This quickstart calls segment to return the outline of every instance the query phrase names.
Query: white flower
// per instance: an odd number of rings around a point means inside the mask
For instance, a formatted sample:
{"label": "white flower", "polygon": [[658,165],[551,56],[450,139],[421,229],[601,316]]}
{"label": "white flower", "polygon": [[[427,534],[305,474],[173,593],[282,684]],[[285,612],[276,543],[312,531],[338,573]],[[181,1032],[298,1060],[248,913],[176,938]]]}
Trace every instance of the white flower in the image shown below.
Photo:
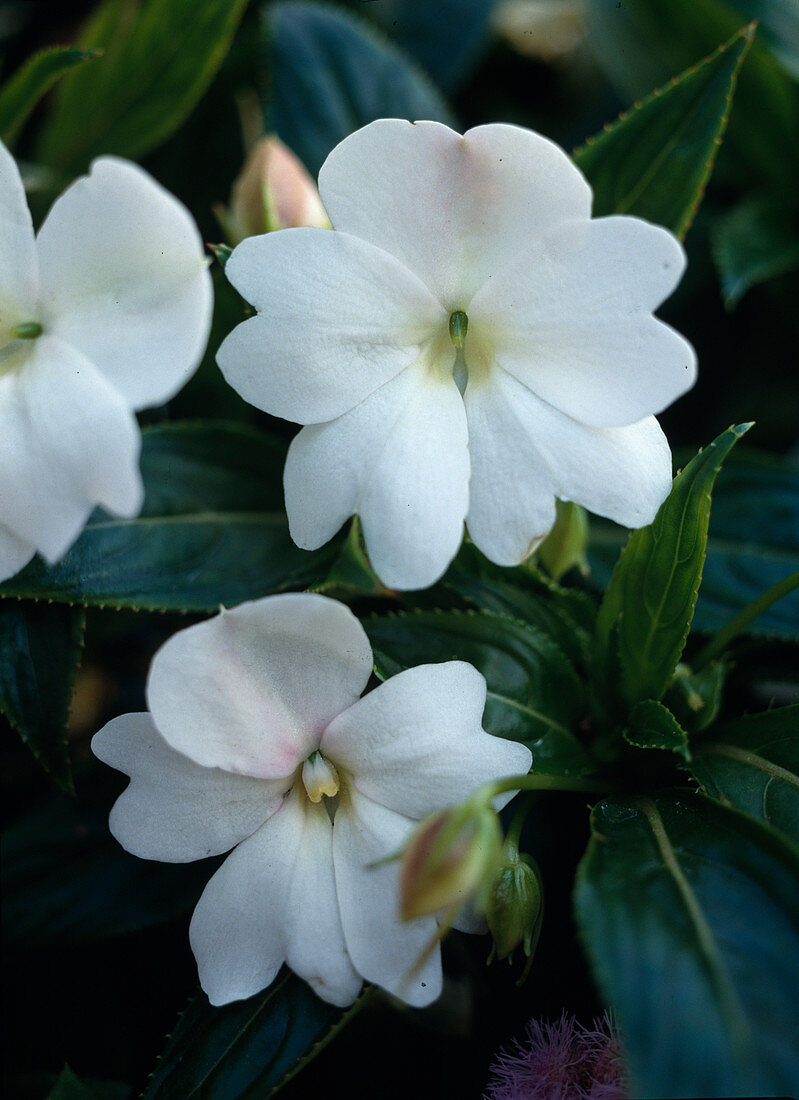
{"label": "white flower", "polygon": [[373,864],[398,851],[420,817],[465,797],[484,782],[529,770],[532,756],[525,746],[490,736],[480,727],[487,689],[483,677],[469,664],[457,661],[408,669],[359,699],[372,671],[372,653],[365,632],[347,607],[317,594],[288,594],[252,601],[178,633],[155,655],[146,688],[150,714],[129,714],[113,720],[93,739],[92,748],[100,759],[131,776],[132,782],[111,811],[110,830],[127,850],[146,858],[182,863],[235,849],[210,880],[194,912],[189,932],[203,987],[214,1005],[247,997],[268,986],[284,961],[329,1002],[343,1006],[355,1000],[364,978],[419,1006],[434,1000],[441,988],[441,962],[437,949],[417,974],[408,975],[437,928],[435,916],[402,924],[399,919],[398,863]]}
{"label": "white flower", "polygon": [[671,486],[671,452],[653,414],[663,409],[695,381],[695,356],[688,342],[651,313],[674,288],[685,265],[683,249],[668,231],[632,217],[590,219],[591,187],[562,150],[534,132],[503,124],[479,126],[462,137],[439,123],[379,120],[354,133],[333,150],[319,174],[319,193],[336,232],[299,228],[243,241],[225,268],[232,283],[259,312],[229,334],[217,357],[226,379],[246,400],[269,413],[307,425],[291,444],[285,471],[286,502],[292,536],[302,548],[318,548],[354,513],[359,513],[371,562],[385,584],[402,589],[429,585],[441,575],[460,545],[465,519],[471,539],[493,562],[516,564],[529,554],[554,523],[556,495],[635,528],[650,522]]}
{"label": "white flower", "polygon": [[138,466],[140,435],[133,411],[165,401],[183,385],[198,364],[207,342],[212,308],[211,283],[198,231],[188,211],[137,165],[106,156],[93,162],[91,174],[76,181],[55,201],[36,238],[16,163],[0,142],[0,581],[16,573],[38,551],[51,563],[68,551],[96,504],[119,516],[131,517],[140,511],[143,491]]}

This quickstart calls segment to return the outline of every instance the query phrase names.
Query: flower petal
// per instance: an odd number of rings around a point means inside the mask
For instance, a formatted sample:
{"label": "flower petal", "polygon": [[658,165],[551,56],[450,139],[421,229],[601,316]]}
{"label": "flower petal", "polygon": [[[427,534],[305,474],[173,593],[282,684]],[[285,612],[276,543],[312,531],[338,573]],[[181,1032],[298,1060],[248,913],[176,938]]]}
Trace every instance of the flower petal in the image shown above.
{"label": "flower petal", "polygon": [[259,310],[259,315],[238,325],[221,346],[216,359],[227,381],[246,401],[271,414],[303,424],[326,422],[348,411],[418,358],[421,347],[447,320],[443,310],[424,285],[394,257],[357,238],[328,230],[299,228],[246,239],[234,251],[226,267],[226,274],[238,291]]}
{"label": "flower petal", "polygon": [[38,268],[33,227],[23,185],[15,160],[0,141],[0,241],[0,347],[4,344],[9,331],[15,324],[38,320],[35,312],[38,293]]}
{"label": "flower petal", "polygon": [[191,945],[197,960],[201,984],[212,1004],[219,1005],[254,995],[270,983],[284,961],[326,1001],[342,1007],[355,1001],[363,982],[352,966],[344,942],[333,871],[332,826],[324,805],[313,805],[297,792],[254,834],[237,847],[210,880],[194,912],[190,928]]}
{"label": "flower petal", "polygon": [[331,719],[356,700],[367,683],[372,667],[372,653],[366,634],[353,614],[342,604],[317,594],[282,594],[249,602],[176,633],[154,656],[147,684],[148,705],[159,730],[171,746],[203,766],[264,778],[288,777],[318,745],[322,732]]}
{"label": "flower petal", "polygon": [[423,280],[448,311],[467,308],[473,294],[497,270],[554,224],[573,218],[589,218],[592,192],[581,173],[560,147],[532,131],[506,124],[479,125],[462,136],[440,123],[382,119],[356,131],[331,151],[319,174],[320,195],[334,227],[367,240],[395,256]]}
{"label": "flower petal", "polygon": [[386,586],[403,589],[419,589],[436,582],[459,549],[468,502],[469,463],[465,414],[460,394],[451,376],[442,378],[431,371],[424,357],[351,411],[329,424],[305,427],[290,445],[284,476],[286,506],[292,538],[301,547],[312,550],[327,541],[350,515],[359,513],[371,564]]}
{"label": "flower petal", "polygon": [[[533,758],[526,746],[490,735],[480,726],[486,699],[486,684],[482,675],[469,663],[455,661],[423,665],[405,670],[381,684],[332,721],[322,737],[322,752],[350,775],[359,793],[406,817],[417,819],[445,806],[463,801],[477,788],[494,779],[528,772]],[[499,807],[511,799],[510,793],[499,801]]]}
{"label": "flower petal", "polygon": [[92,750],[100,760],[131,777],[131,783],[115,803],[109,821],[111,832],[126,850],[142,858],[182,863],[226,852],[252,833],[281,806],[285,792],[285,780],[268,781],[230,774],[219,769],[202,767],[168,746],[157,730],[149,713],[120,715],[102,728],[92,740]]}
{"label": "flower petal", "polygon": [[17,536],[7,527],[0,523],[0,582],[13,576],[23,568],[35,554],[35,547]]}
{"label": "flower petal", "polygon": [[535,448],[529,418],[509,398],[508,391],[524,388],[501,369],[494,369],[490,377],[468,385],[464,395],[469,434],[471,469],[469,510],[466,523],[470,538],[486,557],[498,564],[508,566],[517,564],[528,557],[551,529],[556,517],[554,480],[550,471]]}
{"label": "flower petal", "polygon": [[540,399],[508,373],[498,370],[487,383],[468,387],[465,396],[470,429],[470,448],[472,456],[471,504],[467,524],[471,538],[483,553],[498,564],[511,565],[523,560],[546,531],[547,512],[554,521],[554,496],[581,504],[597,514],[634,529],[650,523],[671,488],[671,454],[663,432],[653,416],[623,428],[590,428],[573,420]]}
{"label": "flower petal", "polygon": [[50,562],[59,559],[72,544],[96,504],[116,514],[130,518],[140,510],[143,492],[138,466],[141,439],[136,421],[124,400],[82,354],[55,337],[43,335],[32,341],[19,341],[26,346],[4,365],[11,368],[0,378],[0,467],[4,471],[0,487],[0,521],[22,540],[34,545]]}
{"label": "flower petal", "polygon": [[427,1005],[439,996],[442,983],[440,951],[437,945],[418,973],[411,972],[437,930],[434,916],[402,923],[399,917],[399,865],[396,861],[379,864],[380,860],[397,852],[405,842],[413,826],[411,821],[371,801],[351,788],[338,804],[333,831],[333,853],[336,887],[347,949],[354,966],[366,980],[374,982],[411,1005]]}
{"label": "flower petal", "polygon": [[650,313],[674,289],[684,269],[685,255],[679,242],[666,230],[633,217],[610,217],[591,221],[574,221],[551,230],[540,244],[525,252],[491,278],[475,297],[469,311],[470,329],[492,350],[497,363],[542,398],[579,422],[597,427],[611,427],[634,423],[665,408],[695,383],[696,359],[692,346],[679,334]]}
{"label": "flower petal", "polygon": [[42,319],[46,330],[67,340],[92,360],[134,409],[161,404],[176,393],[193,373],[206,348],[212,313],[212,287],[201,239],[189,211],[137,165],[110,156],[93,161],[90,175],[76,180],[54,203],[36,238],[42,271]]}

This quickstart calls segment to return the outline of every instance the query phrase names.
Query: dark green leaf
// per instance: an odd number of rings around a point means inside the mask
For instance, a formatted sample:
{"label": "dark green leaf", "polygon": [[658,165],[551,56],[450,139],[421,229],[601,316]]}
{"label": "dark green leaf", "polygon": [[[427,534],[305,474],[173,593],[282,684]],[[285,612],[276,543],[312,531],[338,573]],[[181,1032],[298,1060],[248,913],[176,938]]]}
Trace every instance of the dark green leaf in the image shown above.
{"label": "dark green leaf", "polygon": [[[695,630],[716,631],[771,586],[799,569],[799,468],[783,460],[748,452],[745,457],[734,456],[725,466],[713,491],[713,504],[705,567],[693,625]],[[592,522],[592,538],[589,556],[594,579],[606,584],[627,533],[606,523]],[[749,626],[749,631],[756,634],[771,634],[786,638],[799,638],[799,593],[792,593],[775,604]]]}
{"label": "dark green leaf", "polygon": [[488,36],[490,16],[498,0],[438,0],[433,4],[428,0],[383,0],[366,6],[366,11],[400,47],[407,51],[442,88],[450,92],[462,83],[477,61]]}
{"label": "dark green leaf", "polygon": [[738,71],[751,43],[754,27],[745,27],[713,54],[656,91],[575,152],[574,158],[594,189],[594,216],[621,214],[638,216],[665,226],[682,238],[689,228],[704,191],[729,114]]}
{"label": "dark green leaf", "polygon": [[60,76],[76,65],[101,55],[101,51],[56,47],[40,51],[30,57],[10,79],[5,82],[0,92],[0,138],[6,146],[11,147],[35,106]]}
{"label": "dark green leaf", "polygon": [[225,57],[248,0],[105,0],[82,31],[80,44],[86,48],[100,47],[106,52],[102,62],[70,73],[59,85],[52,112],[41,135],[35,155],[46,164],[74,174],[84,170],[91,158],[105,152],[138,159],[164,141],[186,118],[211,82]]}
{"label": "dark green leaf", "polygon": [[37,559],[18,576],[0,586],[0,594],[143,609],[211,611],[279,590],[303,588],[322,581],[339,549],[335,541],[316,553],[298,549],[289,536],[282,495],[283,445],[260,432],[218,422],[182,423],[145,430],[142,460],[146,497],[141,517],[125,521],[96,514],[63,560],[49,569]]}
{"label": "dark green leaf", "polygon": [[20,819],[3,835],[3,936],[6,944],[45,945],[67,945],[127,934],[185,916],[186,922],[216,864],[214,860],[179,866],[138,859],[124,851],[108,831],[108,814],[112,801],[107,794],[87,799],[85,783],[80,803],[58,796]]}
{"label": "dark green leaf", "polygon": [[799,1010],[799,857],[773,832],[747,816],[690,793],[675,793],[648,800],[619,799],[602,802],[592,815],[593,836],[578,875],[575,899],[579,924],[604,997],[614,1007],[632,1077],[632,1095],[656,1097],[743,1096],[795,1094],[799,1075],[799,1046],[796,1041],[796,1021]]}
{"label": "dark green leaf", "polygon": [[270,5],[265,15],[271,75],[271,95],[268,114],[270,127],[291,147],[315,176],[331,149],[350,133],[377,118],[429,119],[450,122],[451,118],[443,99],[420,70],[407,58],[370,27],[333,6],[319,3],[287,2]]}
{"label": "dark green leaf", "polygon": [[690,733],[695,733],[705,729],[716,719],[722,702],[723,690],[729,668],[723,659],[711,663],[697,672],[693,672],[688,666],[678,665],[674,679],[665,696],[665,702],[683,727]]}
{"label": "dark green leaf", "polygon": [[597,621],[598,668],[602,666],[609,651],[613,627],[618,626],[618,652],[622,675],[621,692],[629,703],[661,697],[673,675],[687,639],[702,576],[713,483],[725,457],[749,426],[731,427],[697,455],[675,479],[672,491],[650,526],[633,532],[620,557],[604,597]]}
{"label": "dark green leaf", "polygon": [[120,1082],[83,1077],[79,1078],[66,1063],[59,1074],[43,1070],[9,1075],[6,1094],[16,1100],[40,1100],[45,1097],[49,1100],[132,1100],[134,1093],[132,1086]]}
{"label": "dark green leaf", "polygon": [[693,745],[694,757],[691,770],[708,795],[761,819],[784,833],[799,845],[799,704],[773,709],[761,714],[746,716],[721,726],[713,731],[711,739],[698,741]]}
{"label": "dark green leaf", "polygon": [[722,289],[726,305],[732,308],[751,286],[799,268],[799,214],[796,210],[778,206],[767,197],[754,196],[746,199],[718,220],[713,233],[713,254],[721,277]]}
{"label": "dark green leaf", "polygon": [[290,1077],[305,1065],[357,1012],[364,998],[345,1011],[318,999],[307,984],[285,968],[268,989],[247,1000],[215,1008],[210,1006],[204,994],[198,994],[189,1004],[170,1037],[143,1095],[143,1100],[266,1100]]}
{"label": "dark green leaf", "polygon": [[583,689],[570,663],[552,640],[536,628],[513,619],[485,612],[456,611],[424,612],[369,618],[363,624],[373,645],[377,673],[384,678],[416,664],[461,660],[471,662],[487,680],[488,692],[483,724],[488,733],[526,743],[533,753],[533,771],[567,775],[583,774],[593,769],[593,762],[572,731],[584,715]]}
{"label": "dark green leaf", "polygon": [[54,1086],[48,1095],[47,1100],[95,1100],[95,1095],[91,1089],[84,1085],[68,1065],[65,1065]]}
{"label": "dark green leaf", "polygon": [[[770,30],[776,31],[776,0],[674,0],[625,0],[620,5],[603,0],[590,0],[590,44],[612,78],[624,91],[625,96],[640,96],[711,51],[738,32],[742,23],[760,18]],[[781,35],[758,32],[740,79],[725,146],[748,172],[745,182],[750,186],[752,174],[780,190],[793,190],[798,162],[795,136],[799,128],[799,89],[776,62],[768,46]]]}
{"label": "dark green leaf", "polygon": [[61,788],[71,793],[73,789],[67,742],[66,725],[74,679],[80,661],[85,623],[85,610],[81,608],[3,599],[0,603],[0,708],[45,769]]}
{"label": "dark green leaf", "polygon": [[463,547],[442,581],[443,587],[461,595],[478,608],[524,620],[552,638],[573,664],[580,665],[587,661],[596,619],[596,605],[590,597],[580,591],[560,587],[529,565],[512,568],[502,568],[491,563],[468,542]]}
{"label": "dark green leaf", "polygon": [[671,712],[662,704],[653,700],[643,700],[635,705],[629,716],[629,725],[623,733],[627,742],[641,749],[657,749],[677,753],[685,759],[691,759],[687,735]]}

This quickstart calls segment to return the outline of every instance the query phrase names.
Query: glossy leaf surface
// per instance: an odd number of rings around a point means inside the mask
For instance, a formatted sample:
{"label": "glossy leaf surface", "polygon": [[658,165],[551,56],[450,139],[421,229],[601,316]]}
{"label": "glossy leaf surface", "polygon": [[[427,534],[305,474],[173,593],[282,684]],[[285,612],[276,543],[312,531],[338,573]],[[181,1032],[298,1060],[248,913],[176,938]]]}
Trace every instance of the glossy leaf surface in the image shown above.
{"label": "glossy leaf surface", "polygon": [[578,874],[575,899],[578,920],[603,996],[615,1009],[632,1075],[632,1095],[666,1097],[792,1095],[799,1080],[799,1055],[795,1026],[799,1004],[799,859],[794,850],[759,822],[688,791],[648,799],[613,799],[598,804],[592,816],[592,839]]}
{"label": "glossy leaf surface", "polygon": [[687,638],[702,577],[713,484],[724,459],[749,425],[730,428],[696,456],[676,478],[671,492],[651,525],[632,533],[617,563],[598,615],[596,637],[601,660],[610,650],[612,633],[616,628],[622,680],[621,690],[628,703],[661,697],[673,675]]}
{"label": "glossy leaf surface", "polygon": [[68,791],[73,790],[66,731],[69,704],[76,672],[80,661],[86,613],[83,608],[13,600],[0,600],[0,708],[45,769],[59,786]]}
{"label": "glossy leaf surface", "polygon": [[266,435],[238,426],[212,422],[204,424],[184,422],[145,430],[142,463],[146,497],[141,516],[131,520],[118,520],[97,512],[73,547],[61,561],[48,569],[38,558],[15,578],[0,586],[0,594],[142,609],[212,611],[279,590],[303,588],[322,580],[338,550],[335,540],[317,552],[302,551],[291,540],[283,507],[282,484],[283,445]]}
{"label": "glossy leaf surface", "polygon": [[757,817],[783,832],[799,845],[799,703],[791,706],[775,708],[764,713],[744,716],[714,729],[707,738],[696,742],[691,771],[708,795]]}
{"label": "glossy leaf surface", "polygon": [[451,123],[450,113],[439,93],[417,66],[369,25],[328,4],[290,1],[271,5],[264,16],[271,76],[271,91],[268,103],[269,126],[299,157],[315,176],[328,153],[349,133],[378,118],[430,119]]}
{"label": "glossy leaf surface", "polygon": [[593,216],[614,214],[635,215],[670,228],[678,237],[684,237],[701,199],[729,114],[737,76],[755,30],[747,26],[709,57],[662,86],[575,152],[574,157],[594,188]]}

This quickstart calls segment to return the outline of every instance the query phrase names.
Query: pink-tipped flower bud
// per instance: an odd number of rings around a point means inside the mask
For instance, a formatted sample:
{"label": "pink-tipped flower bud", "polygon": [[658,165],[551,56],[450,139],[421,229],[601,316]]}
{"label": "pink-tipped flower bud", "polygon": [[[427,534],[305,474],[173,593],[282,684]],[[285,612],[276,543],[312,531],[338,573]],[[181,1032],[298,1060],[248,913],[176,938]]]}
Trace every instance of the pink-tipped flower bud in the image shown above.
{"label": "pink-tipped flower bud", "polygon": [[322,204],[315,183],[297,156],[276,136],[270,135],[259,140],[252,149],[239,176],[233,184],[230,209],[216,211],[232,243],[236,243],[243,238],[280,229],[299,227],[330,228],[330,223]]}
{"label": "pink-tipped flower bud", "polygon": [[441,811],[422,821],[410,838],[403,855],[400,882],[401,917],[406,920],[458,907],[475,896],[480,901],[494,877],[501,858],[502,838],[497,816],[489,804],[467,804]]}

